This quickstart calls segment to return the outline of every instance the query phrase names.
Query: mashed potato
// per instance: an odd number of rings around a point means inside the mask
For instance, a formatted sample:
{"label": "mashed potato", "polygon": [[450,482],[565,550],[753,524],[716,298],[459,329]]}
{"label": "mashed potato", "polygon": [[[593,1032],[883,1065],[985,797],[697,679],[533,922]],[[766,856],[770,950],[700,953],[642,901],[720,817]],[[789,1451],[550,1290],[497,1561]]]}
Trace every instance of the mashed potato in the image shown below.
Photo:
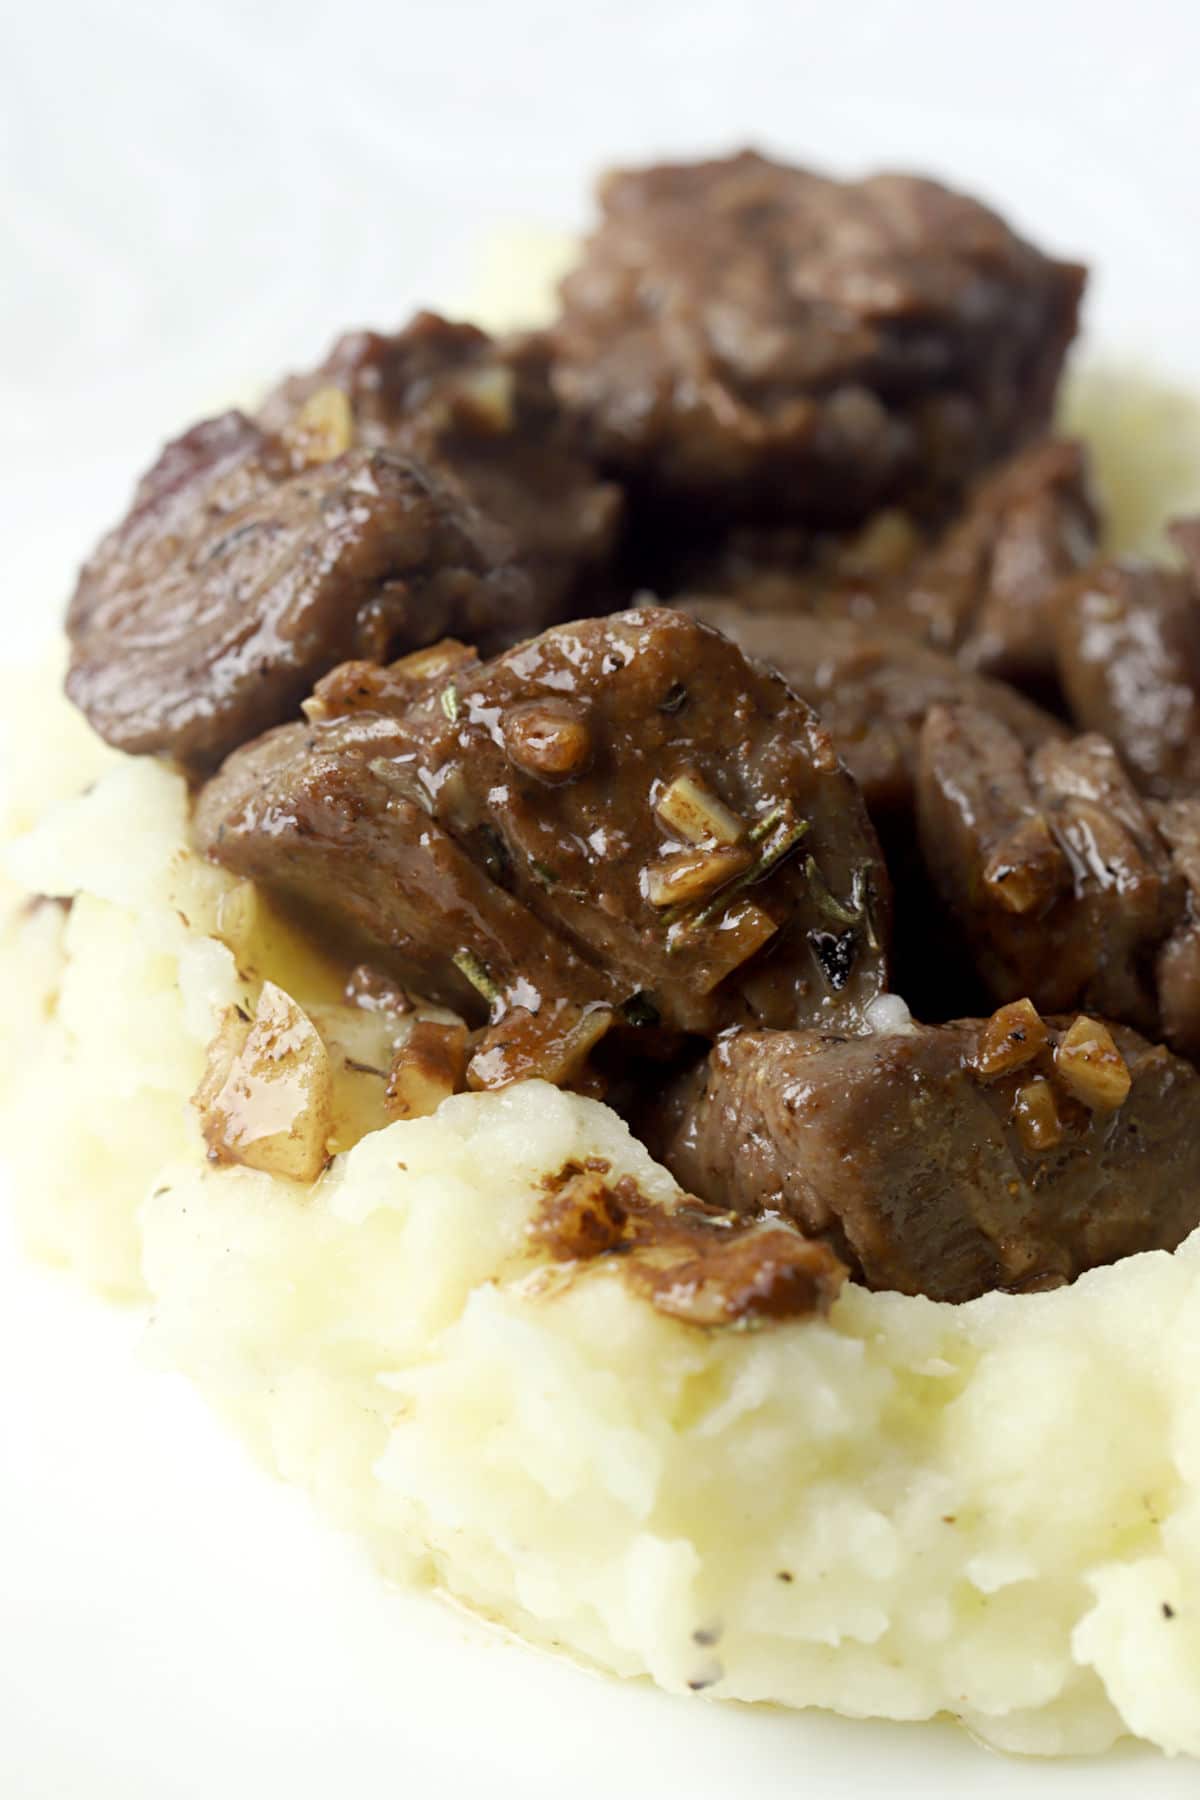
{"label": "mashed potato", "polygon": [[[992,1744],[1039,1753],[1099,1750],[1124,1731],[1200,1755],[1200,1252],[1140,1256],[1055,1293],[950,1306],[848,1288],[827,1323],[801,1321],[748,1332],[704,1333],[657,1314],[608,1262],[568,1270],[539,1267],[525,1235],[541,1175],[595,1154],[664,1201],[676,1190],[607,1107],[538,1084],[447,1101],[434,1116],[370,1133],[310,1189],[254,1170],[207,1165],[190,1100],[222,1016],[247,996],[244,972],[211,933],[231,881],[187,850],[184,783],[160,765],[101,753],[89,791],[54,804],[8,848],[9,869],[30,890],[74,899],[21,912],[9,928],[4,974],[17,996],[4,1117],[30,1242],[110,1291],[150,1293],[160,1353],[193,1375],[285,1478],[304,1484],[338,1521],[367,1534],[389,1574],[434,1583],[529,1638],[674,1689],[909,1719],[951,1711]],[[47,693],[35,702],[47,726],[62,704]]]}
{"label": "mashed potato", "polygon": [[[617,1262],[549,1268],[533,1256],[527,1231],[541,1176],[595,1154],[669,1204],[676,1186],[605,1106],[537,1084],[447,1100],[434,1116],[370,1132],[310,1188],[253,1169],[209,1165],[190,1099],[228,1009],[251,1003],[252,975],[213,934],[235,884],[188,849],[186,788],[167,768],[103,750],[51,689],[21,684],[41,742],[59,751],[11,813],[7,867],[19,889],[69,900],[13,910],[1,953],[9,997],[2,1120],[29,1242],[107,1291],[152,1299],[152,1335],[162,1356],[192,1375],[273,1467],[370,1542],[389,1575],[435,1585],[527,1637],[626,1676],[647,1673],[668,1689],[907,1720],[952,1713],[992,1745],[1044,1754],[1101,1750],[1125,1733],[1200,1756],[1200,1244],[1134,1258],[1058,1292],[952,1306],[847,1288],[828,1319],[709,1334],[664,1317],[627,1285]],[[311,976],[282,954],[270,974],[306,1004]]]}

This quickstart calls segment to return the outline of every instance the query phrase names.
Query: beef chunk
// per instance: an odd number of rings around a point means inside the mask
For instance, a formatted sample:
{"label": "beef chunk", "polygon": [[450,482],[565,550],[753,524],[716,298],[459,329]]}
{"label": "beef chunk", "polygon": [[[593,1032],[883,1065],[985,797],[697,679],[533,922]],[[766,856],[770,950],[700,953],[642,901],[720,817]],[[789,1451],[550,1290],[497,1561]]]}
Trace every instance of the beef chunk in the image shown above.
{"label": "beef chunk", "polygon": [[866,621],[953,655],[963,666],[1044,694],[1053,688],[1057,666],[1057,607],[1060,588],[1095,555],[1098,524],[1083,447],[1069,440],[1044,440],[1016,454],[973,486],[962,510],[937,530],[924,527],[910,515],[896,510],[881,512],[855,533],[813,533],[794,528],[732,529],[715,548],[690,553],[679,568],[666,570],[662,585],[667,593],[689,584],[693,592],[727,594],[746,610],[802,613],[815,618]]}
{"label": "beef chunk", "polygon": [[989,996],[960,937],[946,932],[942,912],[916,841],[915,789],[920,731],[928,711],[937,704],[969,704],[1001,719],[1025,749],[1066,733],[1056,720],[1006,685],[964,670],[953,659],[902,634],[869,622],[744,610],[730,601],[684,600],[684,609],[730,635],[746,652],[774,665],[798,694],[815,707],[861,789],[882,843],[896,896],[891,965],[893,982],[923,1018],[945,1018],[988,1005]]}
{"label": "beef chunk", "polygon": [[508,544],[454,493],[418,464],[387,452],[359,448],[294,472],[286,445],[237,412],[200,424],[170,446],[141,483],[127,519],[103,541],[83,571],[67,619],[73,647],[66,690],[101,735],[128,752],[167,752],[201,769],[292,711],[325,668],[347,657],[375,657],[455,631],[467,635],[496,616],[529,611],[529,580],[507,560]]}
{"label": "beef chunk", "polygon": [[1066,732],[1059,722],[1006,685],[964,670],[951,658],[887,627],[847,619],[823,619],[800,613],[772,613],[740,607],[735,602],[701,597],[680,600],[682,610],[730,636],[747,654],[774,666],[798,695],[816,709],[857,782],[878,829],[886,831],[895,826],[912,833],[919,734],[928,711],[936,704],[966,704],[1001,718],[1026,750]]}
{"label": "beef chunk", "polygon": [[[1189,850],[1200,814],[1200,802],[1183,802],[1165,814],[1140,800],[1107,740],[1090,734],[1066,742],[1048,741],[1028,754],[1001,720],[966,708],[937,708],[921,733],[918,812],[921,848],[943,900],[969,942],[976,963],[996,1000],[1029,996],[1044,1010],[1059,1011],[1081,1005],[1193,1050],[1200,1025],[1179,985],[1164,989],[1163,970],[1188,947],[1194,866]],[[1175,946],[1165,964],[1160,959],[1167,944]]]}
{"label": "beef chunk", "polygon": [[1145,793],[1162,797],[1200,789],[1200,520],[1178,524],[1172,532],[1189,565],[1179,570],[1136,559],[1101,564],[1084,572],[1065,588],[1057,612],[1061,684],[1074,716],[1081,729],[1103,732],[1115,743],[1133,779]]}
{"label": "beef chunk", "polygon": [[1160,836],[1170,852],[1174,868],[1184,884],[1186,897],[1183,914],[1157,954],[1154,975],[1160,1012],[1162,1036],[1178,1050],[1200,1064],[1200,799],[1186,799],[1150,806]]}
{"label": "beef chunk", "polygon": [[783,1213],[812,1238],[826,1242],[866,1285],[961,1302],[993,1288],[1030,1289],[1060,1285],[1087,1269],[1147,1249],[1173,1249],[1200,1220],[1200,1076],[1187,1064],[1125,1028],[1082,1018],[1041,1020],[1028,1003],[986,1021],[967,1020],[849,1039],[818,1031],[731,1033],[662,1101],[648,1136],[657,1152],[689,1191],[745,1214]]}
{"label": "beef chunk", "polygon": [[265,423],[286,431],[316,398],[332,392],[347,397],[355,443],[408,453],[455,483],[486,518],[501,522],[512,537],[515,559],[532,580],[534,609],[521,620],[498,619],[480,641],[485,654],[585,610],[578,603],[606,573],[620,527],[621,490],[599,479],[574,442],[574,427],[551,392],[549,340],[539,333],[498,341],[477,328],[424,311],[399,333],[353,332],[342,337],[315,372],[286,380],[264,403]]}
{"label": "beef chunk", "polygon": [[602,222],[562,290],[560,390],[584,418],[597,454],[650,495],[710,504],[744,517],[778,513],[811,520],[852,520],[899,496],[925,506],[959,490],[965,478],[1045,428],[1064,354],[1075,330],[1085,271],[1047,259],[983,206],[932,181],[891,173],[843,183],[746,152],[727,159],[612,173],[601,183]]}
{"label": "beef chunk", "polygon": [[1090,494],[1086,456],[1081,446],[1069,440],[1049,440],[1035,445],[998,468],[976,486],[962,515],[947,528],[917,565],[892,604],[923,626],[928,641],[953,652],[965,667],[1033,689],[1045,688],[1054,678],[1057,661],[1055,624],[1058,586],[1094,556],[1099,520]]}
{"label": "beef chunk", "polygon": [[364,334],[343,341],[317,374],[287,383],[268,401],[258,422],[235,412],[199,425],[166,449],[137,491],[131,511],[85,565],[67,619],[73,650],[67,690],[102,735],[129,752],[167,752],[201,769],[292,712],[320,675],[347,657],[387,658],[454,633],[493,651],[560,618],[612,548],[620,500],[570,448],[565,423],[549,392],[544,350],[530,343],[504,349],[474,330],[424,316],[393,339]]}
{"label": "beef chunk", "polygon": [[225,866],[282,890],[352,930],[418,988],[491,1017],[493,1031],[471,1066],[476,1085],[499,1085],[521,1073],[575,1073],[583,1052],[614,1023],[708,1034],[734,1023],[854,1022],[885,983],[886,875],[858,792],[812,712],[773,674],[749,663],[727,639],[678,613],[650,609],[556,629],[494,661],[413,693],[403,678],[366,672],[381,711],[370,713],[361,670],[322,683],[309,726],[284,727],[234,756],[201,796],[196,819],[200,843]]}

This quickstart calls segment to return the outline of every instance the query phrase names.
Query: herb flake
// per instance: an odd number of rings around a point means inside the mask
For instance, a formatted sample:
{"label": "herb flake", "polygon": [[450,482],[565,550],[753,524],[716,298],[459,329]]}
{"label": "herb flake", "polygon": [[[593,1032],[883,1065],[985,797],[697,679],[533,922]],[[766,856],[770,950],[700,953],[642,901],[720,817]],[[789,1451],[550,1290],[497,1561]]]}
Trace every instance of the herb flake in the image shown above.
{"label": "herb flake", "polygon": [[482,996],[490,1005],[494,1005],[500,998],[500,989],[484,962],[473,952],[467,948],[456,953],[452,959],[454,965],[464,977]]}

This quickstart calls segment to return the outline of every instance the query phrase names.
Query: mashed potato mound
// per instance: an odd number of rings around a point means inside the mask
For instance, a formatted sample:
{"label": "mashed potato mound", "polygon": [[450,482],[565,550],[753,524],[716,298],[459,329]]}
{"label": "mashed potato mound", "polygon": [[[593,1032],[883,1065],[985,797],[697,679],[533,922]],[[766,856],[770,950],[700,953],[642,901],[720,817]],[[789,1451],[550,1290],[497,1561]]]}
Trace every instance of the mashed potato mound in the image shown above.
{"label": "mashed potato mound", "polygon": [[[191,1374],[271,1465],[369,1543],[390,1576],[437,1586],[528,1639],[678,1691],[909,1720],[951,1713],[994,1746],[1040,1754],[1101,1751],[1124,1733],[1200,1756],[1200,1241],[1094,1272],[1063,1291],[950,1306],[847,1287],[828,1318],[708,1333],[664,1317],[627,1285],[616,1261],[552,1268],[535,1258],[527,1231],[543,1176],[595,1155],[668,1204],[678,1190],[606,1106],[535,1083],[447,1100],[433,1117],[376,1130],[337,1158],[312,1188],[253,1170],[208,1164],[191,1098],[227,1009],[250,1000],[245,973],[213,931],[232,882],[188,849],[186,786],[165,767],[107,751],[59,698],[53,678],[20,682],[3,710],[15,739],[56,749],[9,811],[10,918],[0,950],[8,996],[0,1105],[30,1244],[107,1291],[152,1300],[150,1329],[163,1357]],[[538,262],[527,244],[492,256],[494,287],[523,270],[518,304],[499,295],[485,312],[506,321],[536,313]],[[1118,515],[1126,542],[1147,534],[1150,500],[1131,479]],[[1173,414],[1178,458],[1198,415]],[[1076,388],[1085,414],[1103,389]]]}
{"label": "mashed potato mound", "polygon": [[[1145,1254],[1044,1296],[993,1296],[959,1307],[847,1288],[828,1319],[709,1334],[662,1316],[625,1284],[619,1264],[540,1266],[526,1233],[541,1176],[595,1154],[668,1203],[677,1189],[607,1107],[536,1083],[447,1101],[434,1116],[370,1133],[310,1188],[244,1168],[208,1165],[190,1100],[221,1017],[246,991],[231,952],[211,935],[229,880],[187,849],[187,791],[167,768],[77,744],[86,792],[67,798],[57,777],[38,823],[25,805],[6,861],[27,891],[73,898],[20,909],[8,927],[3,972],[16,1001],[4,1105],[26,1229],[34,1246],[109,1290],[153,1297],[152,1333],[164,1357],[193,1376],[282,1475],[307,1487],[337,1521],[366,1535],[390,1575],[437,1585],[525,1637],[673,1689],[910,1720],[951,1712],[993,1745],[1040,1754],[1100,1750],[1128,1731],[1171,1750],[1200,1754],[1200,1255],[1194,1240],[1174,1255]],[[45,693],[34,698],[47,738],[66,708]]]}

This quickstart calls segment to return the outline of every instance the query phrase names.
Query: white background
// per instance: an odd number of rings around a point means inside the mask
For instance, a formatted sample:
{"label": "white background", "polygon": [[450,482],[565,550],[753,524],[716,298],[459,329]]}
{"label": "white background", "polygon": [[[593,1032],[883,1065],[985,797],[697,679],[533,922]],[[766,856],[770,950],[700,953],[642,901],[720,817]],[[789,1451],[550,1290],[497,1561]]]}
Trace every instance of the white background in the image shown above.
{"label": "white background", "polygon": [[[49,632],[76,563],[167,433],[288,365],[312,360],[342,325],[399,322],[413,305],[465,293],[481,236],[509,221],[575,226],[586,217],[585,177],[602,162],[755,142],[847,170],[885,164],[938,171],[999,202],[1046,244],[1097,264],[1088,320],[1092,342],[1198,378],[1200,10],[1189,0],[1137,4],[957,3],[571,0],[440,0],[440,4],[109,0],[0,0],[0,603],[9,648]],[[390,1594],[299,1500],[251,1470],[185,1386],[139,1365],[136,1327],[22,1261],[0,1244],[0,1800],[314,1800],[318,1796],[659,1796],[939,1794],[1050,1796],[1195,1793],[1200,1774],[1133,1752],[1097,1767],[1017,1764],[986,1755],[946,1728],[896,1728],[723,1709],[590,1678],[489,1638],[439,1609]]]}

